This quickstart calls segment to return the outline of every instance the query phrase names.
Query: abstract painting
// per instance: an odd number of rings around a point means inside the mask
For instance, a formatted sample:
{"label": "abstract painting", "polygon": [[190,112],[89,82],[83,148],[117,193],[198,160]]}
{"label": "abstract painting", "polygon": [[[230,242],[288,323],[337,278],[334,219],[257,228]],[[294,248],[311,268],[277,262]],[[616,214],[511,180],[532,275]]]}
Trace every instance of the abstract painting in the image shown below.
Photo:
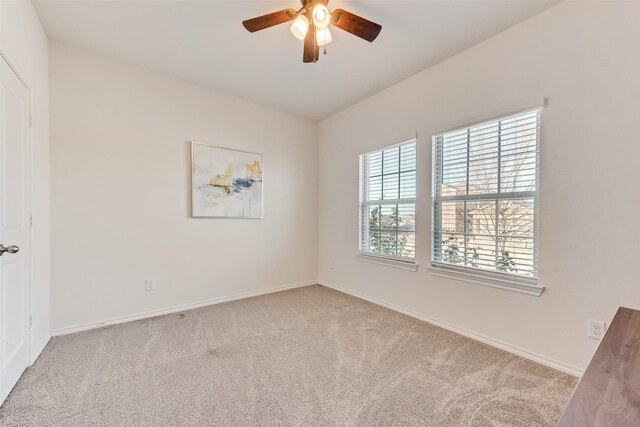
{"label": "abstract painting", "polygon": [[191,142],[191,158],[192,178],[191,187],[192,217],[258,218],[262,218],[263,199],[262,190],[262,155],[258,154],[218,147],[196,142]]}

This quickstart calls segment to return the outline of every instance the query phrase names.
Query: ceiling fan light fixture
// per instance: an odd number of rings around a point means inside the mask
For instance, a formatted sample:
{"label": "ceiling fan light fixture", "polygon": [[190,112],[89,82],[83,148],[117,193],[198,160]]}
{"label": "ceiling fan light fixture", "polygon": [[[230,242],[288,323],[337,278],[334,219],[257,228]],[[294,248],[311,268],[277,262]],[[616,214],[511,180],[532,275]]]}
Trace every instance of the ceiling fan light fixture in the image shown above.
{"label": "ceiling fan light fixture", "polygon": [[313,15],[313,20],[314,24],[317,28],[322,29],[326,28],[329,24],[331,19],[331,14],[325,5],[320,3],[314,7],[312,17]]}
{"label": "ceiling fan light fixture", "polygon": [[[320,51],[319,46],[324,46],[332,41],[332,35],[328,27],[330,23],[335,27],[372,43],[377,37],[382,29],[381,25],[339,8],[330,12],[326,5],[330,0],[300,0],[302,7],[298,10],[291,8],[284,9],[242,21],[244,28],[251,33],[269,28],[292,21],[290,29],[293,35],[298,39],[303,41],[303,63],[314,63],[318,61]],[[326,55],[326,49],[323,50]]]}
{"label": "ceiling fan light fixture", "polygon": [[304,40],[309,28],[310,21],[305,15],[301,14],[296,17],[291,27],[291,32],[296,38],[300,40]]}
{"label": "ceiling fan light fixture", "polygon": [[324,27],[326,28],[317,28],[316,31],[316,38],[318,46],[322,46],[327,44],[331,42],[332,38],[331,33],[328,27]]}

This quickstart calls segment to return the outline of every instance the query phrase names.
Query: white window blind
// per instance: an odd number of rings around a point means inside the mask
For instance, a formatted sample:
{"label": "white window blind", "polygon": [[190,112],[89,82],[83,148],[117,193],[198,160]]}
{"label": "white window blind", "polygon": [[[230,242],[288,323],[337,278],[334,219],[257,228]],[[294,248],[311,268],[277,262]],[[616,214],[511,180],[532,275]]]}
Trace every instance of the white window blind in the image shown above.
{"label": "white window blind", "polygon": [[416,139],[368,153],[360,155],[360,211],[359,246],[361,254],[408,261],[415,260],[415,210],[416,188]]}
{"label": "white window blind", "polygon": [[540,109],[536,109],[433,136],[432,198],[433,206],[432,229],[432,265],[463,268],[467,271],[501,273],[519,277],[538,278],[537,200],[540,129]]}

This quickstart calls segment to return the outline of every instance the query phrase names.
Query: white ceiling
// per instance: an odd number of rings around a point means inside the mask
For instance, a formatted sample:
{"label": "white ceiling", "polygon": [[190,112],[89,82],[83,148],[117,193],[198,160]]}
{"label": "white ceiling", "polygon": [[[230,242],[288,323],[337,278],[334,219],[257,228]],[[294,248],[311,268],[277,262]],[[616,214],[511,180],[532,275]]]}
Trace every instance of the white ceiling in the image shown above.
{"label": "white ceiling", "polygon": [[384,29],[372,44],[332,27],[333,41],[317,64],[302,64],[302,42],[294,38],[285,24],[251,34],[240,25],[243,20],[281,9],[300,6],[298,1],[79,1],[34,1],[36,10],[49,37],[183,79],[260,104],[314,119],[324,118],[412,75],[554,5],[556,1],[397,1],[351,1],[331,0],[329,9],[343,8],[382,25]]}

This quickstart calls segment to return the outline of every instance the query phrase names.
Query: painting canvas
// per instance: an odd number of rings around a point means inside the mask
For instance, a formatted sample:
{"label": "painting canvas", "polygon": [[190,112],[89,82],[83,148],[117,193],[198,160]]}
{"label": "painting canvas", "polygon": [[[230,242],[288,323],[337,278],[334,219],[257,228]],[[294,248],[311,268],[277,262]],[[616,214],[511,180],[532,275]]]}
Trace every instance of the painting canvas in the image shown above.
{"label": "painting canvas", "polygon": [[191,148],[192,168],[192,217],[261,218],[263,206],[262,169],[262,155],[218,147],[202,143],[192,142]]}

